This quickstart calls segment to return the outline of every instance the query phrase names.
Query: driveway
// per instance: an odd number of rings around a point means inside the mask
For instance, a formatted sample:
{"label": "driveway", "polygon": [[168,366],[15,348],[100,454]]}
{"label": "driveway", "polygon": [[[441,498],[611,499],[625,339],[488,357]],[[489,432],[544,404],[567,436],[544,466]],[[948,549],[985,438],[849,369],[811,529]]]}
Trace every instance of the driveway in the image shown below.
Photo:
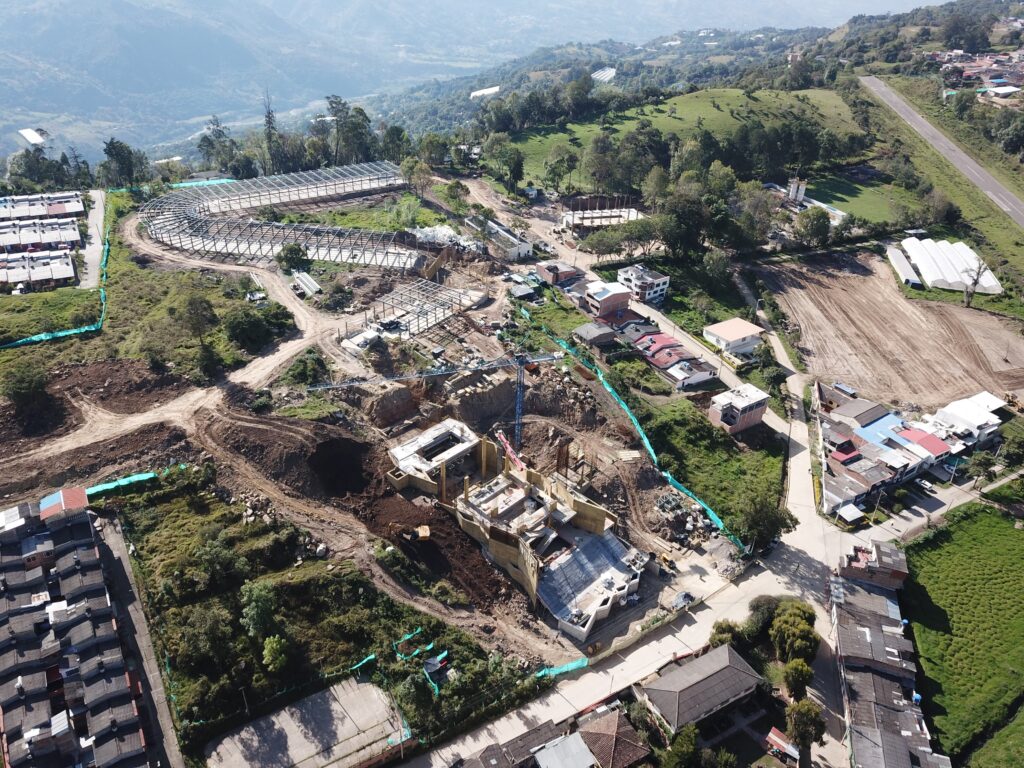
{"label": "driveway", "polygon": [[84,260],[83,268],[78,287],[84,289],[93,289],[99,287],[100,269],[104,239],[105,192],[99,189],[89,191],[93,203],[88,215],[88,238],[82,253]]}

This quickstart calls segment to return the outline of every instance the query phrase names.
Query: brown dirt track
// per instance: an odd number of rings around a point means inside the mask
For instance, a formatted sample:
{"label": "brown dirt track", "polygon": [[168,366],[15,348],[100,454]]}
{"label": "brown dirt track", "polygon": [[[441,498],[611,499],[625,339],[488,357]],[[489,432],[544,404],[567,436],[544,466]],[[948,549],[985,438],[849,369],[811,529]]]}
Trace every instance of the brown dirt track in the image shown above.
{"label": "brown dirt track", "polygon": [[942,302],[909,300],[903,295],[886,260],[872,253],[857,256],[839,255],[764,266],[757,273],[775,295],[791,321],[798,323],[803,333],[800,344],[811,374],[825,382],[841,381],[856,388],[862,396],[890,403],[911,403],[925,408],[945,405],[948,401],[985,389],[999,395],[1008,390],[1024,393],[1024,345],[1020,322]]}

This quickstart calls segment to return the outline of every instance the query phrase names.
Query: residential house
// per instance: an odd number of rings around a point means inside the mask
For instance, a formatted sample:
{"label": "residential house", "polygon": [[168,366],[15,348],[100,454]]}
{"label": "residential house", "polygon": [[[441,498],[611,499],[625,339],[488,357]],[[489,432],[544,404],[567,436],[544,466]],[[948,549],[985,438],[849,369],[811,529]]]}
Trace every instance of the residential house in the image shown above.
{"label": "residential house", "polygon": [[717,377],[718,373],[714,366],[700,358],[683,359],[669,368],[664,372],[675,384],[678,389],[683,389],[690,386],[695,386]]}
{"label": "residential house", "polygon": [[984,446],[991,442],[997,434],[1001,421],[996,412],[1005,407],[1006,402],[988,392],[981,392],[969,398],[954,401],[943,408],[939,409],[931,420],[933,424],[944,426],[963,440],[969,446]]}
{"label": "residential house", "polygon": [[580,275],[581,271],[565,262],[556,260],[549,260],[537,264],[536,269],[538,275],[542,280],[550,285],[555,286]]}
{"label": "residential house", "polygon": [[669,665],[640,686],[638,695],[667,727],[671,737],[688,723],[699,723],[714,714],[749,697],[763,680],[731,646],[727,644],[715,648],[700,656],[687,658],[680,663]]}
{"label": "residential house", "polygon": [[637,733],[621,709],[611,709],[580,720],[578,731],[593,756],[599,768],[629,768],[652,754],[649,746]]}
{"label": "residential house", "polygon": [[613,329],[607,325],[595,322],[589,322],[575,328],[572,332],[573,338],[583,344],[590,347],[600,347],[609,345],[615,342],[617,335]]}
{"label": "residential house", "polygon": [[669,277],[642,265],[632,265],[618,270],[617,276],[618,282],[630,289],[633,299],[647,303],[657,305],[663,302],[667,294],[670,281]]}
{"label": "residential house", "polygon": [[601,317],[611,316],[628,308],[631,295],[629,289],[616,282],[592,281],[586,285],[584,298],[587,308],[594,316]]}
{"label": "residential house", "polygon": [[834,421],[845,424],[854,429],[870,425],[889,414],[889,412],[885,407],[870,400],[862,398],[852,398],[844,404],[830,411],[828,415]]}
{"label": "residential house", "polygon": [[838,571],[839,576],[852,581],[879,586],[888,589],[898,589],[902,587],[909,575],[906,554],[892,544],[875,541],[868,547],[855,546],[852,551],[841,558]]}
{"label": "residential house", "polygon": [[724,427],[731,436],[761,423],[770,398],[768,394],[749,383],[744,383],[738,387],[713,397],[709,411],[709,418],[713,425]]}
{"label": "residential house", "polygon": [[731,356],[738,359],[749,356],[761,343],[764,329],[757,325],[741,318],[736,317],[722,322],[707,326],[703,330],[703,337],[718,349]]}

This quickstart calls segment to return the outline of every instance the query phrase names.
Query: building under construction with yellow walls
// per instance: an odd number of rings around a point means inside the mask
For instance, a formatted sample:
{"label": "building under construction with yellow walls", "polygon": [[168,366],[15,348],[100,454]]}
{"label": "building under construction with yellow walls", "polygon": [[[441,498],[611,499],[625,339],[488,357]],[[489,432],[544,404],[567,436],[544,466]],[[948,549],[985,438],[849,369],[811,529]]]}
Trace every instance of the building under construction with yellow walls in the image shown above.
{"label": "building under construction with yellow walls", "polygon": [[529,468],[490,440],[479,436],[463,423],[450,418],[392,446],[388,451],[395,467],[386,477],[400,492],[412,488],[436,497],[441,505],[455,516],[462,530],[479,542],[488,556],[522,586],[535,606],[538,600],[556,619],[562,632],[583,643],[597,622],[608,616],[616,603],[624,604],[627,596],[636,592],[649,556],[625,544],[615,533],[616,515],[585,497],[591,471],[584,461],[570,463],[568,445],[561,447],[556,471],[548,476]]}

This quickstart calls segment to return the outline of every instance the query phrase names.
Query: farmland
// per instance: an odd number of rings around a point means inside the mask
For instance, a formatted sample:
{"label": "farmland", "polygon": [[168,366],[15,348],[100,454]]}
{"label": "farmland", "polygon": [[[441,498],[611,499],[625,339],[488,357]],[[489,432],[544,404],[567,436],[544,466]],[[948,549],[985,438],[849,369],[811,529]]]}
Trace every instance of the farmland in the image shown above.
{"label": "farmland", "polygon": [[[709,89],[671,98],[659,106],[631,109],[605,118],[615,132],[621,135],[633,129],[641,119],[647,119],[664,134],[690,135],[701,126],[720,138],[730,134],[744,122],[760,121],[766,124],[800,118],[821,124],[839,134],[859,133],[858,128],[848,107],[835,92],[816,89],[790,92],[759,91],[749,95],[738,89]],[[525,156],[524,170],[526,180],[543,178],[544,162],[553,147],[560,144],[574,147],[578,151],[586,147],[602,129],[601,121],[595,120],[582,123],[569,123],[564,129],[542,128],[526,131],[514,137],[514,142]]]}
{"label": "farmland", "polygon": [[[907,549],[911,575],[902,600],[911,623],[924,676],[919,690],[942,748],[955,758],[965,755],[1003,727],[1014,714],[1024,692],[1024,681],[1019,672],[1024,664],[1024,575],[1018,567],[1024,554],[1024,532],[1015,530],[1013,522],[991,507],[973,505],[951,515],[949,526]],[[1024,732],[1017,721],[978,754],[980,766],[1010,765],[997,757],[1024,749]]]}

